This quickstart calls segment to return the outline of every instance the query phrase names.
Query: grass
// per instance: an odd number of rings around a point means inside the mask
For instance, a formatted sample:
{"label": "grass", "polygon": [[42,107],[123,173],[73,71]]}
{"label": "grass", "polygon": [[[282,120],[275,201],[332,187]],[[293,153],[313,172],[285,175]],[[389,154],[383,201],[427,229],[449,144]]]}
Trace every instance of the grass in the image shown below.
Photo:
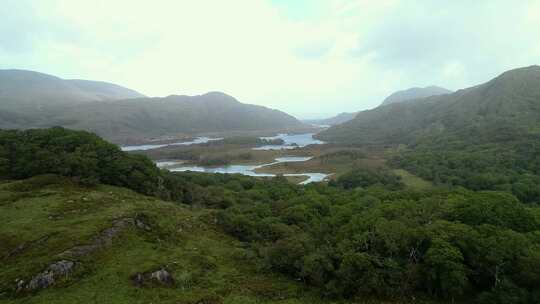
{"label": "grass", "polygon": [[[64,180],[42,186],[33,186],[34,179],[0,185],[0,193],[5,199],[0,206],[0,256],[2,260],[0,267],[0,302],[5,303],[197,303],[253,303],[265,303],[280,299],[279,303],[303,303],[303,288],[300,284],[278,275],[258,271],[257,263],[250,260],[250,253],[236,240],[221,233],[215,225],[214,211],[202,209],[197,210],[139,195],[126,189],[104,186],[89,189],[77,187]],[[146,232],[131,226],[114,239],[111,245],[76,260],[80,265],[72,278],[54,287],[31,294],[13,294],[15,279],[28,280],[54,262],[60,259],[60,254],[66,250],[78,245],[91,243],[93,238],[119,218],[132,218],[144,213],[152,230]],[[136,273],[155,270],[164,266],[172,273],[176,281],[175,287],[136,288],[131,284],[130,277]],[[14,249],[22,245],[25,249],[14,254]]]}
{"label": "grass", "polygon": [[421,190],[425,190],[429,189],[433,187],[432,183],[414,175],[403,169],[396,169],[392,171],[397,175],[401,177],[403,183],[408,187],[415,189]]}

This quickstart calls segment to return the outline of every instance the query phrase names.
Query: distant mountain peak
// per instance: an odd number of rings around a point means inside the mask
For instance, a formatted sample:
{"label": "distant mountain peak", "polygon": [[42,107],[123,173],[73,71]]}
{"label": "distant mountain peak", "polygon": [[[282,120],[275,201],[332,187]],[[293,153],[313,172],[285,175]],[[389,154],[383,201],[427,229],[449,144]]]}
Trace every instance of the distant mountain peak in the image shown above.
{"label": "distant mountain peak", "polygon": [[433,86],[422,87],[415,87],[404,90],[398,91],[392,94],[385,99],[381,105],[386,105],[390,104],[403,102],[411,100],[420,98],[424,98],[432,96],[453,93],[449,90],[438,86],[431,85]]}
{"label": "distant mountain peak", "polygon": [[7,69],[5,70],[0,70],[0,98],[7,100],[14,100],[23,101],[35,106],[60,105],[66,105],[97,101],[105,101],[147,97],[135,91],[118,85],[106,82],[75,79],[64,79],[44,73],[26,70],[14,69]]}

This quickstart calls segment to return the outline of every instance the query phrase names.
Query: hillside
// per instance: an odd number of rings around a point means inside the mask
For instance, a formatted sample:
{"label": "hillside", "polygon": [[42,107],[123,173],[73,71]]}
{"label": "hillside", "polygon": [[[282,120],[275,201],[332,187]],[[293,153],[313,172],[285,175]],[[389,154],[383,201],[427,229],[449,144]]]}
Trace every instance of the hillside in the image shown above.
{"label": "hillside", "polygon": [[427,97],[453,93],[450,90],[443,88],[435,86],[429,86],[424,88],[417,88],[419,87],[411,88],[406,90],[398,91],[385,98],[381,105],[385,105],[413,100],[414,99],[425,98]]}
{"label": "hillside", "polygon": [[360,112],[354,120],[322,132],[317,136],[326,141],[349,145],[372,146],[392,149],[386,150],[391,165],[400,168],[439,185],[464,187],[475,190],[499,190],[504,189],[511,192],[524,202],[533,203],[540,203],[540,159],[540,148],[540,66],[532,66],[509,71],[484,84],[448,94],[379,107],[369,111]]}
{"label": "hillside", "polygon": [[[452,91],[440,87],[434,86],[430,86],[423,88],[412,88],[396,92],[387,97],[382,103],[381,106],[409,101],[415,99],[421,98],[452,93]],[[306,120],[306,122],[314,124],[334,126],[350,121],[356,117],[359,112],[344,112],[332,117],[326,119]]]}
{"label": "hillside", "polygon": [[208,132],[271,130],[280,130],[304,126],[297,119],[283,112],[260,106],[241,103],[231,96],[217,92],[213,92],[202,95],[194,96],[171,96],[163,98],[149,98],[118,101],[111,103],[92,103],[64,108],[65,113],[60,114],[49,120],[48,125],[59,125],[74,129],[89,130],[116,142],[122,142],[130,139],[160,137],[165,135],[186,134],[194,134]]}
{"label": "hillside", "polygon": [[347,112],[343,112],[333,117],[322,119],[306,120],[306,122],[318,125],[327,125],[331,126],[343,123],[351,120],[356,116],[357,112],[350,112],[352,113]]}
{"label": "hillside", "polygon": [[[325,141],[362,144],[409,144],[428,136],[457,136],[469,141],[488,141],[497,140],[505,135],[500,130],[506,128],[519,132],[537,132],[540,121],[540,66],[532,66],[506,72],[494,79],[484,84],[466,89],[460,90],[454,93],[413,100],[406,103],[399,103],[360,112],[353,120],[322,132],[318,136]],[[478,136],[486,133],[490,136]]]}
{"label": "hillside", "polygon": [[[21,282],[18,297],[13,297],[9,303],[176,303],[259,303],[293,303],[318,303],[305,292],[300,284],[280,275],[258,272],[255,263],[246,258],[250,254],[239,241],[221,232],[215,223],[216,213],[212,210],[204,209],[194,210],[188,207],[143,196],[122,188],[103,186],[91,189],[75,185],[62,178],[42,176],[32,179],[0,184],[0,219],[2,223],[0,230],[0,302],[5,303],[5,291],[16,293],[17,282]],[[46,280],[32,282],[49,265],[64,265],[62,275],[55,271],[53,286],[47,286]],[[145,276],[161,270],[167,271],[161,281]]]}
{"label": "hillside", "polygon": [[285,130],[304,126],[300,121],[285,113],[260,106],[241,103],[231,96],[218,92],[213,92],[196,96],[171,96],[163,98],[147,98],[137,92],[109,83],[81,80],[65,80],[52,76],[34,72],[15,70],[0,71],[0,129],[22,129],[58,126],[91,131],[117,143],[122,143],[142,141],[161,136],[188,135],[207,132]]}

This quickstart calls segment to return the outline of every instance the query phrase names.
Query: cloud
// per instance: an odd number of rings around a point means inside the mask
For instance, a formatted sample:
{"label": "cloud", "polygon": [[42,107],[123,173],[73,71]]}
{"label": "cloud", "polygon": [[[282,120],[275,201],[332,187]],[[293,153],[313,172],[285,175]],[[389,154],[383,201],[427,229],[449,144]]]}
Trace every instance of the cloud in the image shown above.
{"label": "cloud", "polygon": [[0,16],[0,68],[27,68],[70,78],[96,79],[115,82],[154,96],[174,94],[198,94],[214,90],[224,91],[246,102],[266,105],[302,115],[354,111],[375,106],[393,91],[413,86],[439,85],[455,89],[485,81],[506,69],[538,63],[540,52],[540,1],[453,1],[449,3],[430,1],[406,1],[328,0],[296,1],[268,0],[194,1],[181,0],[141,1],[113,0],[84,1],[80,0],[5,0]]}

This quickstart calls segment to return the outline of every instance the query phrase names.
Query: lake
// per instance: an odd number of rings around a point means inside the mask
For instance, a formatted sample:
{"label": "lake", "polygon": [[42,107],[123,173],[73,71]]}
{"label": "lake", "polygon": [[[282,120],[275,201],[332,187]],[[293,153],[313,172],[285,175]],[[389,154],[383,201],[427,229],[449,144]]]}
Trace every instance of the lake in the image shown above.
{"label": "lake", "polygon": [[207,143],[211,141],[221,140],[224,138],[218,138],[200,137],[196,137],[196,138],[190,141],[170,143],[168,144],[144,145],[140,145],[126,146],[121,147],[121,150],[126,152],[131,151],[136,151],[149,150],[156,149],[169,146],[179,146],[186,145],[184,146],[193,145]]}
{"label": "lake", "polygon": [[[267,166],[269,166],[280,163],[293,162],[301,162],[310,160],[313,157],[306,157],[289,156],[285,157],[276,158],[274,162],[260,165],[231,165],[216,167],[192,166],[184,166],[174,167],[176,163],[169,161],[161,162],[157,162],[158,167],[165,168],[173,172],[185,172],[190,171],[194,172],[211,173],[234,174],[239,174],[256,177],[275,177],[275,174],[263,173],[258,173],[254,170]],[[299,184],[305,184],[324,181],[330,174],[320,173],[296,173],[294,174],[282,174],[285,176],[305,176],[309,178]]]}
{"label": "lake", "polygon": [[273,140],[274,139],[282,139],[285,143],[282,145],[267,145],[259,147],[253,148],[253,150],[283,150],[294,149],[300,147],[304,147],[309,145],[313,145],[324,144],[324,142],[313,138],[314,133],[306,133],[304,134],[278,134],[277,136],[269,137],[261,137],[261,139]]}

